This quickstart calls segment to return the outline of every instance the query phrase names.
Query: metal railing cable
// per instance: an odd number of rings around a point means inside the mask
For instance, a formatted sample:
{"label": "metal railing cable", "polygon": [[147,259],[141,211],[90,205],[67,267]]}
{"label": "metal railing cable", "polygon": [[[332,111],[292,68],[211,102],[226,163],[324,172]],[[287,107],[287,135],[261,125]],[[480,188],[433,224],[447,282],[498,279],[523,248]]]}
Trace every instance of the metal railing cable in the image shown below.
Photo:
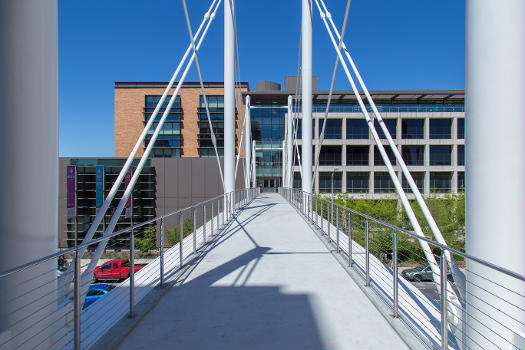
{"label": "metal railing cable", "polygon": [[[319,4],[319,0],[315,0],[316,5],[330,37],[332,44],[340,58],[341,63],[353,90],[355,96],[359,104],[376,145],[387,168],[388,172],[401,201],[409,220],[415,231],[421,238],[425,237],[418,220],[409,202],[405,192],[395,171],[388,156],[366,107],[356,86],[354,80],[342,55],[341,50],[338,50],[338,46],[331,29],[327,22],[326,15]],[[437,285],[440,280],[440,272],[437,266],[436,260],[428,244],[425,240],[419,239],[420,244],[433,272],[433,278]],[[453,290],[450,284],[445,280],[448,286],[448,291],[447,296],[453,299],[458,306],[460,302],[457,296],[457,292]]]}
{"label": "metal railing cable", "polygon": [[[319,0],[331,25],[336,37],[342,44],[342,48],[359,83],[370,105],[379,124],[398,163],[404,176],[408,183],[411,190],[414,195],[423,215],[429,226],[431,231],[438,242],[446,244],[441,232],[427,206],[414,180],[392,138],[390,132],[384,122],[382,117],[361,76],[344,42],[342,42],[341,37],[333,21],[332,17],[323,0]],[[458,284],[458,291],[462,300],[465,298],[465,277],[460,271],[453,257],[447,251],[447,259],[455,279]],[[338,51],[341,51],[341,47],[339,47]]]}
{"label": "metal railing cable", "polygon": [[[162,95],[147,123],[129,155],[118,176],[107,195],[101,207],[97,212],[95,217],[84,238],[87,241],[91,240],[110,206],[126,174],[130,168],[137,153],[141,147],[158,114],[161,109],[183,66],[192,49],[190,44],[187,48],[183,56]],[[217,0],[213,0],[198,29],[195,36],[196,38],[200,36],[201,43],[207,32],[212,20],[210,13],[215,13],[218,7],[215,5]],[[187,67],[178,85],[181,86],[189,68]],[[165,119],[169,112],[167,108],[163,114],[162,118]],[[66,275],[72,274],[72,268],[69,268]],[[82,250],[80,255],[83,256],[86,251]],[[204,33],[200,34],[204,27]]]}
{"label": "metal railing cable", "polygon": [[[518,316],[523,314],[524,296],[516,292],[521,302],[506,300],[502,295],[518,283],[525,283],[525,276],[428,238],[420,238],[417,233],[370,216],[335,202],[332,209],[331,200],[296,189],[288,188],[281,188],[280,193],[288,201],[335,247],[335,251],[348,260],[348,265],[361,275],[366,286],[371,288],[388,305],[393,309],[393,317],[399,317],[425,340],[428,346],[444,349],[470,349],[467,340],[481,349],[502,348],[507,347],[518,350],[515,344],[496,332],[493,326],[495,324],[521,338],[520,330],[525,326]],[[446,257],[447,253],[463,260],[482,265],[490,271],[483,279],[492,283],[494,287],[484,291],[489,295],[498,295],[497,299],[491,303],[485,300],[488,309],[482,310],[474,305],[458,304],[447,297],[448,287],[446,282],[449,268]],[[426,261],[426,257],[414,252],[415,248],[409,242],[422,239],[433,247],[434,253],[439,260],[440,283],[430,282],[438,287],[440,298],[434,301],[426,296],[408,280],[410,274],[400,273],[399,263],[418,264]],[[476,281],[466,281],[470,291],[477,286]],[[503,277],[510,281],[517,282],[504,286],[501,282]],[[471,330],[477,335],[475,340],[467,330]],[[303,201],[310,202],[306,207]],[[505,305],[513,306],[510,310]]]}
{"label": "metal railing cable", "polygon": [[[190,39],[191,45],[194,55],[195,59],[195,63],[198,75],[202,94],[204,101],[207,119],[210,130],[212,143],[214,148],[216,158],[218,166],[222,184],[224,190],[224,180],[223,173],[217,148],[217,143],[210,115],[208,103],[201,72],[200,65],[198,59],[197,49],[195,46],[195,40],[192,32],[191,25],[185,0],[182,0],[183,7],[187,26],[188,32]],[[221,0],[218,0],[217,8],[220,6]],[[213,12],[211,16],[215,17],[215,12]]]}
{"label": "metal railing cable", "polygon": [[[206,245],[234,221],[239,211],[251,202],[259,193],[258,189],[250,188],[220,195],[184,208],[178,209],[149,220],[116,231],[104,237],[99,237],[82,243],[74,247],[49,255],[0,273],[0,278],[6,282],[13,281],[21,281],[23,285],[17,284],[20,298],[11,301],[12,310],[18,315],[4,326],[6,331],[0,338],[0,348],[19,349],[33,348],[40,344],[50,344],[44,347],[64,349],[88,349],[121,318],[127,315],[134,317],[134,306],[156,286],[172,285],[193,259],[203,253]],[[58,283],[56,273],[41,273],[41,265],[60,256],[69,256],[73,254],[78,258],[80,250],[121,237],[129,238],[130,248],[128,252],[129,275],[101,299],[90,305],[82,303],[82,290],[85,286],[82,279],[80,259],[75,260],[75,273],[72,286],[68,285],[67,296],[61,297],[56,295]],[[138,271],[135,268],[135,237],[139,239],[147,228],[156,228],[159,255]],[[187,229],[186,222],[191,222],[192,226]],[[232,206],[223,204],[226,202],[235,204]]]}
{"label": "metal railing cable", "polygon": [[[325,132],[327,121],[333,90],[338,67],[339,61],[339,55],[336,55],[336,59],[334,65],[328,97],[325,111],[323,120],[323,124],[322,129],[319,136],[319,140],[315,158],[315,163],[314,167],[312,184],[311,191],[315,188],[316,176],[318,169],[319,162],[319,158],[323,142],[324,142]],[[351,0],[347,0],[347,2],[343,24],[340,37],[339,38],[338,51],[340,51],[342,46],[344,37],[346,30]]]}

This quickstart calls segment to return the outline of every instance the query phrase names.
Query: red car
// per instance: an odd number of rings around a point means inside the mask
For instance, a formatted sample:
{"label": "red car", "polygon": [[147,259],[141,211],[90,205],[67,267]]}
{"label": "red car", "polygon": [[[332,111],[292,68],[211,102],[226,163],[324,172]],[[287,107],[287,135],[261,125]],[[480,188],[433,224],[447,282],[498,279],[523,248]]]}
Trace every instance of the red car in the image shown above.
{"label": "red car", "polygon": [[[128,278],[130,273],[130,263],[128,259],[115,259],[107,262],[101,266],[97,266],[94,270],[94,274],[93,278],[94,282],[101,280],[119,280]],[[135,263],[134,270],[136,272],[143,268],[148,263]]]}

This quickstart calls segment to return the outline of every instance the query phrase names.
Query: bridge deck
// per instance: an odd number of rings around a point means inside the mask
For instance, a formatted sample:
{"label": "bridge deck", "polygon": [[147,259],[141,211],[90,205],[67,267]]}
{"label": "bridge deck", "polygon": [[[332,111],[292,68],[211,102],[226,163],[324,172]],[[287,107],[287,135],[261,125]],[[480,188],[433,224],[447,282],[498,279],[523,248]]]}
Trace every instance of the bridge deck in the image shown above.
{"label": "bridge deck", "polygon": [[193,267],[182,282],[165,294],[159,302],[122,341],[119,345],[121,349],[184,348],[336,348],[383,348],[408,349],[406,345],[348,275],[298,213],[277,194],[262,194],[248,206],[212,245],[201,261]]}

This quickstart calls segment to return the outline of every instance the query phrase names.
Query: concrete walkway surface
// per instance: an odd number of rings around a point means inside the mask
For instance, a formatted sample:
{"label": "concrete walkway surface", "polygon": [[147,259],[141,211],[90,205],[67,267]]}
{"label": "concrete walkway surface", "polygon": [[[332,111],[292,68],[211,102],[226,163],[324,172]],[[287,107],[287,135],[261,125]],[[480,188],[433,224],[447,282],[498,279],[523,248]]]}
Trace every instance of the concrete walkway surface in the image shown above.
{"label": "concrete walkway surface", "polygon": [[317,236],[295,210],[277,194],[262,194],[243,210],[233,223],[216,240],[199,263],[195,265],[180,284],[171,288],[119,345],[119,349],[284,349],[409,349],[406,345],[327,249]]}

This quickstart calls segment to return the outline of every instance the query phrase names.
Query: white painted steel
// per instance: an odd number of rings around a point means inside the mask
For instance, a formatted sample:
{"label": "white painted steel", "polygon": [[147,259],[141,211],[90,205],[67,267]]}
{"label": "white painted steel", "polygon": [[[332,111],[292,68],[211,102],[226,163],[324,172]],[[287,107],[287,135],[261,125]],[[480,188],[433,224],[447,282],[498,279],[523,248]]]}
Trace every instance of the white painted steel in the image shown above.
{"label": "white painted steel", "polygon": [[[235,84],[235,68],[234,35],[234,20],[233,16],[234,6],[234,0],[225,0],[224,5],[224,178],[224,193],[229,193],[235,190]],[[231,206],[229,212],[232,212],[234,200],[230,200]]]}
{"label": "white painted steel", "polygon": [[[467,0],[466,5],[466,170],[466,252],[521,274],[525,274],[525,216],[523,210],[525,199],[525,160],[523,153],[525,146],[525,2],[521,0],[510,0],[503,2],[483,0]],[[474,348],[524,349],[525,345],[525,312],[509,304],[524,306],[525,284],[489,270],[475,263],[467,262],[467,347]],[[476,333],[479,320],[487,324],[496,334],[490,332]],[[498,290],[503,301],[488,291]],[[503,288],[489,282],[485,278],[500,284]],[[489,305],[497,305],[496,310]]]}
{"label": "white painted steel", "polygon": [[[324,0],[319,0],[322,5],[336,37],[339,42],[339,50],[342,48],[363,91],[385,136],[392,151],[412,192],[415,196],[417,202],[436,240],[440,243],[446,245],[447,244],[440,231],[422,196],[395,143],[388,129],[383,121],[382,117],[365,84],[345,44],[341,41],[341,37],[324,2]],[[447,251],[446,254],[448,263],[454,275],[454,280],[464,301],[465,295],[465,276],[459,269],[452,255]]]}
{"label": "white painted steel", "polygon": [[[120,186],[138,151],[143,146],[143,142],[165,100],[174,84],[188,56],[192,49],[192,45],[190,43],[165,90],[164,91],[161,98],[153,112],[126,161],[122,169],[105,199],[102,206],[97,212],[92,224],[85,235],[83,242],[86,242],[92,239],[104,216],[115,196]],[[205,30],[199,42],[199,46],[205,36],[210,24],[215,16],[219,3],[212,12],[217,0],[213,0],[212,4],[206,13],[195,35],[195,39],[199,36],[202,29],[206,23]],[[72,268],[71,266],[65,276],[71,275]],[[81,249],[80,256],[83,256],[85,249]],[[182,85],[182,78],[178,85]],[[69,280],[64,282],[65,284],[69,283]],[[168,110],[166,110],[165,115],[167,115]]]}
{"label": "white painted steel", "polygon": [[[326,19],[326,16],[319,4],[318,0],[315,0],[317,7],[336,51],[339,56],[343,67],[357,100],[364,115],[365,119],[386,166],[400,200],[407,214],[409,220],[413,227],[416,234],[422,238],[424,235],[406,195],[388,157],[375,128],[358,90],[345,62],[332,33]],[[434,281],[437,289],[440,283],[440,272],[439,267],[431,250],[427,242],[420,240],[419,241],[426,258],[432,269]],[[448,287],[451,295],[455,295],[450,283]]]}
{"label": "white painted steel", "polygon": [[[0,0],[0,157],[2,161],[2,170],[0,174],[0,265],[2,269],[9,269],[26,263],[36,258],[57,252],[58,212],[57,196],[58,190],[58,92],[57,0],[42,1],[38,0]],[[56,307],[56,258],[35,267],[0,279],[0,348],[32,348],[40,344],[41,349],[51,347],[54,321],[50,316]],[[36,299],[40,303],[29,303]]]}
{"label": "white painted steel", "polygon": [[293,98],[290,94],[288,97],[288,102],[287,125],[287,133],[286,137],[287,143],[287,152],[286,150],[287,157],[287,161],[286,165],[287,175],[286,183],[285,187],[293,187],[293,145],[294,141],[293,132]]}
{"label": "white painted steel", "polygon": [[256,186],[256,147],[255,149],[256,142],[254,141],[252,141],[252,146],[251,173],[252,188],[255,188]]}
{"label": "white painted steel", "polygon": [[313,134],[312,107],[312,21],[312,5],[311,0],[302,0],[302,73],[301,77],[302,89],[302,166],[302,190],[311,194],[312,176],[312,138]]}
{"label": "white painted steel", "polygon": [[[190,59],[172,96],[165,111],[162,116],[140,161],[135,172],[134,172],[129,184],[124,193],[104,233],[104,236],[111,234],[119,219],[122,211],[126,203],[134,188],[142,169],[150,154],[156,139],[173,104],[194,60],[196,54],[193,54]],[[85,282],[89,280],[97,263],[105,248],[107,241],[104,241],[99,244],[87,269],[83,274],[82,279],[83,291],[82,296],[86,294],[88,286]],[[215,14],[218,8],[218,4],[211,15],[197,46],[197,50],[199,49],[208,30],[210,25],[215,17]]]}
{"label": "white painted steel", "polygon": [[251,144],[252,144],[251,139],[251,128],[250,107],[251,109],[250,102],[250,95],[246,96],[245,119],[245,134],[246,134],[244,150],[245,150],[245,164],[244,168],[245,178],[245,188],[250,188],[251,184],[250,176],[251,160],[251,151],[252,153]]}

